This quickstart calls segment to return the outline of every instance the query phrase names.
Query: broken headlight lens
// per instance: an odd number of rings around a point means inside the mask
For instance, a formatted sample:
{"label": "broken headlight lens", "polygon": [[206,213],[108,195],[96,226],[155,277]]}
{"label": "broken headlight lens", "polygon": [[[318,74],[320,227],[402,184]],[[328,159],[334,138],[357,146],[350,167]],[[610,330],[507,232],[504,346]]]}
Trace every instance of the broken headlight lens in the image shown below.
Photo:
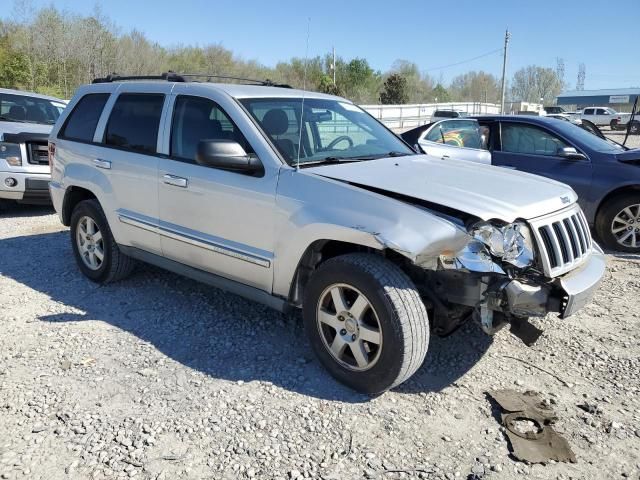
{"label": "broken headlight lens", "polygon": [[489,250],[492,255],[499,258],[508,263],[520,268],[528,266],[533,263],[534,255],[534,250],[531,233],[527,225],[521,222],[514,223],[503,226],[494,225],[488,222],[480,222],[472,227],[471,232],[473,238],[483,243]]}
{"label": "broken headlight lens", "polygon": [[6,161],[8,165],[13,166],[21,166],[22,162],[21,153],[19,144],[10,143],[6,142],[0,142],[0,158]]}

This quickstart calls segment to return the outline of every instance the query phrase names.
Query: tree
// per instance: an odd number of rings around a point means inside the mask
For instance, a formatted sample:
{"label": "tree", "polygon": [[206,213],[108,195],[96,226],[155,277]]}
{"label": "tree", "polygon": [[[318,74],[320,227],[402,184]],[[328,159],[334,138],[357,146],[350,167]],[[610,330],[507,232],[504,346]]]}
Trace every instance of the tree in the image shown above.
{"label": "tree", "polygon": [[514,74],[511,89],[511,95],[513,100],[537,103],[552,103],[555,98],[562,90],[562,84],[556,73],[553,69],[534,65],[530,65],[519,70]]}
{"label": "tree", "polygon": [[424,103],[430,101],[432,97],[432,88],[434,83],[432,78],[426,74],[421,73],[417,64],[406,60],[398,59],[392,65],[391,71],[400,75],[406,80],[407,86],[408,103]]}
{"label": "tree", "polygon": [[500,81],[493,75],[480,71],[472,71],[455,77],[452,81],[449,90],[454,101],[488,102],[497,103],[500,99]]}
{"label": "tree", "polygon": [[450,95],[448,91],[442,84],[438,83],[434,88],[431,93],[433,97],[433,101],[438,102],[449,102],[451,99]]}
{"label": "tree", "polygon": [[384,83],[382,91],[380,95],[380,100],[382,104],[402,104],[407,103],[409,97],[407,93],[407,80],[401,75],[394,73],[389,76]]}
{"label": "tree", "polygon": [[328,75],[323,75],[320,80],[318,86],[318,90],[322,93],[328,94],[332,95],[343,96],[343,94],[340,89],[338,85],[333,83],[333,79]]}

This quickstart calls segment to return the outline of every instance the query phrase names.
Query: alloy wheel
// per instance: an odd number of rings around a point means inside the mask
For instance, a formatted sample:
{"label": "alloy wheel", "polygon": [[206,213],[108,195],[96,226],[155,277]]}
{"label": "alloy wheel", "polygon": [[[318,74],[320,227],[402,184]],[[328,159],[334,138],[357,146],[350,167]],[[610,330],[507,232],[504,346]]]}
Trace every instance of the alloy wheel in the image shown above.
{"label": "alloy wheel", "polygon": [[640,247],[640,204],[634,204],[623,208],[614,218],[611,225],[611,232],[616,239],[617,243],[626,247],[636,248]]}
{"label": "alloy wheel", "polygon": [[346,284],[333,284],[326,288],[320,297],[317,308],[317,325],[324,345],[333,358],[344,367],[356,371],[364,371],[373,367],[379,358],[382,350],[382,342],[383,338],[381,326],[377,315],[370,301],[358,289]]}
{"label": "alloy wheel", "polygon": [[102,264],[104,257],[104,245],[101,231],[95,221],[91,218],[87,216],[82,216],[78,222],[76,232],[76,240],[79,254],[82,259],[84,264],[91,270],[98,270]]}

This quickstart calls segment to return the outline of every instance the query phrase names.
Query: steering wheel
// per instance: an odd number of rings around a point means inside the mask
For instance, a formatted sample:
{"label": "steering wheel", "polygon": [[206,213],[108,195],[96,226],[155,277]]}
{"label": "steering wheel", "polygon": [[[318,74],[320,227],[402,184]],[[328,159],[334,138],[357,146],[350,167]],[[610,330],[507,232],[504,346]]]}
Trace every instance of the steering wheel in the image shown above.
{"label": "steering wheel", "polygon": [[349,148],[354,147],[354,143],[350,136],[345,135],[341,135],[330,142],[330,144],[324,149],[327,150],[331,150],[339,143],[343,141],[347,141],[349,144]]}

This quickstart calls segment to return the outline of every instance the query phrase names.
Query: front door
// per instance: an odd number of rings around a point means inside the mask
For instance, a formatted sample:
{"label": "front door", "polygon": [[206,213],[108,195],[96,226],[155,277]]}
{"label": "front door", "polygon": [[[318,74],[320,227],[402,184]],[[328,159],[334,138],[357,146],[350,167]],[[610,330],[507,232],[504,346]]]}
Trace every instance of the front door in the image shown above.
{"label": "front door", "polygon": [[574,160],[558,156],[559,149],[566,147],[575,147],[545,128],[516,122],[500,122],[500,140],[497,147],[492,153],[492,164],[519,170],[547,177],[570,185],[576,192],[580,198],[588,198],[592,180],[592,164],[588,159]]}
{"label": "front door", "polygon": [[472,161],[478,163],[491,164],[491,156],[489,152],[483,148],[483,141],[481,136],[479,124],[476,120],[469,120],[453,119],[439,122],[426,131],[418,141],[420,147],[426,154],[438,157],[444,160],[454,159]]}
{"label": "front door", "polygon": [[248,153],[253,154],[253,150],[230,116],[211,98],[178,94],[174,96],[170,127],[169,157],[160,160],[158,177],[161,245],[165,256],[178,262],[271,292],[273,264],[275,199],[278,171],[268,170],[261,176],[253,176],[200,165],[195,160],[198,141],[206,139],[226,139],[238,141]]}

